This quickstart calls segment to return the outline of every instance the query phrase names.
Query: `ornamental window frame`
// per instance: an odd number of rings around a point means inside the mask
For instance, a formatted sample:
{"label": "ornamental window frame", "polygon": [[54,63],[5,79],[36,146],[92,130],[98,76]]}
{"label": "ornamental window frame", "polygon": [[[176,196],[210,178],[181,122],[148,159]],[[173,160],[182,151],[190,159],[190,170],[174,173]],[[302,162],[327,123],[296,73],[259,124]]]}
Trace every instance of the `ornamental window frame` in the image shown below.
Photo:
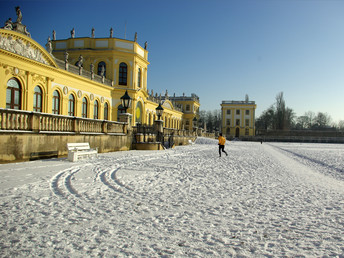
{"label": "ornamental window frame", "polygon": [[34,89],[33,107],[33,111],[36,112],[42,112],[43,103],[42,92],[43,92],[41,87],[38,84]]}
{"label": "ornamental window frame", "polygon": [[19,80],[15,78],[11,78],[7,83],[6,96],[6,108],[18,110],[21,110],[22,90],[21,84],[20,84]]}
{"label": "ornamental window frame", "polygon": [[119,77],[118,84],[121,85],[127,86],[128,72],[128,66],[125,62],[121,62],[119,66]]}
{"label": "ornamental window frame", "polygon": [[52,114],[58,115],[60,114],[61,100],[61,95],[59,91],[57,90],[56,89],[53,93],[52,100]]}

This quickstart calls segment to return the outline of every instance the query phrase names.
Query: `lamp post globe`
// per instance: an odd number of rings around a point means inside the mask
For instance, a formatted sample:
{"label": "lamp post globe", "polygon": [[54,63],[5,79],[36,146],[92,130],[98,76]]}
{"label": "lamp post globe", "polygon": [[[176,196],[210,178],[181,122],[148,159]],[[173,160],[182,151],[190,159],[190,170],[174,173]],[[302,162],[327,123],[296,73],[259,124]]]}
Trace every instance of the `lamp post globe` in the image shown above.
{"label": "lamp post globe", "polygon": [[121,98],[120,97],[122,104],[123,108],[126,114],[128,108],[131,106],[131,100],[132,100],[127,91],[127,89],[125,93]]}
{"label": "lamp post globe", "polygon": [[156,113],[158,117],[158,119],[159,121],[161,117],[164,109],[163,108],[161,105],[161,103],[159,103],[159,105],[156,109]]}
{"label": "lamp post globe", "polygon": [[198,120],[197,121],[196,115],[193,119],[193,127],[196,128],[197,128],[197,124]]}

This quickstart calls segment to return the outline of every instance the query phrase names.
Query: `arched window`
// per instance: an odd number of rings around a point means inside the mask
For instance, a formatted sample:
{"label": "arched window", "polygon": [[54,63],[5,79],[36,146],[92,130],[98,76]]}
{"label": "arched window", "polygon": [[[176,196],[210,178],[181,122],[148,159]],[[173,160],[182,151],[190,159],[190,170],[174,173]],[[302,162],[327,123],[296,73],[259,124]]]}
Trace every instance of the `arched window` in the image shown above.
{"label": "arched window", "polygon": [[106,77],[106,63],[102,61],[98,63],[98,72],[97,74],[101,76],[102,70],[103,67],[104,71],[103,69],[104,73],[104,77]]}
{"label": "arched window", "polygon": [[53,98],[52,109],[52,113],[55,114],[60,114],[60,95],[58,91],[56,89],[53,93]]}
{"label": "arched window", "polygon": [[75,99],[73,95],[74,94],[70,94],[68,104],[68,115],[71,116],[75,116]]}
{"label": "arched window", "polygon": [[87,108],[88,104],[86,97],[84,97],[82,101],[82,116],[83,118],[87,118],[87,112],[88,114],[87,110],[88,112]]}
{"label": "arched window", "polygon": [[119,67],[119,85],[127,85],[127,64],[125,63],[121,63]]}
{"label": "arched window", "polygon": [[36,86],[34,90],[33,108],[33,111],[40,112],[42,112],[42,91],[40,87],[38,86]]}
{"label": "arched window", "polygon": [[108,103],[105,103],[104,106],[104,120],[108,120]]}
{"label": "arched window", "polygon": [[141,124],[143,123],[142,118],[142,106],[141,102],[137,102],[135,113],[135,119],[136,123],[141,123]]}
{"label": "arched window", "polygon": [[137,85],[139,87],[141,87],[141,68],[138,68],[138,72]]}
{"label": "arched window", "polygon": [[21,110],[21,87],[18,80],[14,78],[12,78],[7,82],[6,101],[6,108]]}
{"label": "arched window", "polygon": [[99,117],[99,113],[98,115],[99,111],[99,105],[97,100],[95,100],[94,105],[94,119],[98,119]]}

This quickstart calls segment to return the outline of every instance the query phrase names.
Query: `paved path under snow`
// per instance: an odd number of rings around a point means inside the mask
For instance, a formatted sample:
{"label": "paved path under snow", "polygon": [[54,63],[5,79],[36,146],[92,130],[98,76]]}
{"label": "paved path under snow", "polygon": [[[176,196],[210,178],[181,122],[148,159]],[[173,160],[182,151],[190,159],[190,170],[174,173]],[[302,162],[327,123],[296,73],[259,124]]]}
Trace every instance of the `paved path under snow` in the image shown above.
{"label": "paved path under snow", "polygon": [[0,204],[1,210],[0,239],[0,256],[71,256],[75,257],[96,256],[174,256],[178,257],[193,256],[248,256],[344,256],[344,174],[343,169],[344,145],[330,145],[263,144],[244,142],[231,143],[225,147],[230,156],[219,158],[215,141],[202,140],[204,144],[197,144],[159,152],[136,151],[101,154],[98,159],[72,163],[65,160],[52,160],[0,165]]}

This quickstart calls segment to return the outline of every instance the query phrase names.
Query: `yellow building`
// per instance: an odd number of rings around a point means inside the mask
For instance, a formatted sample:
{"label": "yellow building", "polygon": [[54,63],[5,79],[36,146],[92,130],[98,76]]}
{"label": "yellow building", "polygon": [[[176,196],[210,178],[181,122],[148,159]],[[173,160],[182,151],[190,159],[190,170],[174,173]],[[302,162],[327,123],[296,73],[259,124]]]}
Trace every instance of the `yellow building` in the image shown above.
{"label": "yellow building", "polygon": [[[168,99],[161,99],[148,93],[147,84],[148,55],[147,44],[143,48],[135,40],[129,40],[114,38],[111,31],[109,38],[95,38],[93,30],[91,37],[75,37],[75,30],[71,30],[71,38],[56,41],[54,33],[52,39],[47,42],[46,49],[33,40],[27,32],[26,26],[18,22],[0,29],[0,108],[16,109],[62,115],[104,120],[118,121],[119,115],[123,110],[120,99],[127,90],[132,100],[132,106],[126,111],[132,115],[131,122],[133,126],[138,123],[152,125],[157,118],[156,109],[161,101],[164,110],[162,118],[165,127],[181,129],[192,116],[186,107],[185,112]],[[191,102],[192,110],[199,110],[199,101]]]}
{"label": "yellow building", "polygon": [[197,121],[199,118],[199,112],[200,104],[199,97],[195,94],[191,94],[191,96],[185,96],[185,94],[182,95],[184,96],[168,96],[166,92],[164,99],[167,99],[171,101],[175,107],[180,108],[180,109],[183,113],[183,119],[182,128],[188,130],[192,131],[197,128]]}
{"label": "yellow building", "polygon": [[256,105],[254,101],[249,101],[247,96],[245,101],[222,101],[221,107],[222,129],[222,133],[228,138],[240,138],[240,136],[255,136],[255,113]]}

